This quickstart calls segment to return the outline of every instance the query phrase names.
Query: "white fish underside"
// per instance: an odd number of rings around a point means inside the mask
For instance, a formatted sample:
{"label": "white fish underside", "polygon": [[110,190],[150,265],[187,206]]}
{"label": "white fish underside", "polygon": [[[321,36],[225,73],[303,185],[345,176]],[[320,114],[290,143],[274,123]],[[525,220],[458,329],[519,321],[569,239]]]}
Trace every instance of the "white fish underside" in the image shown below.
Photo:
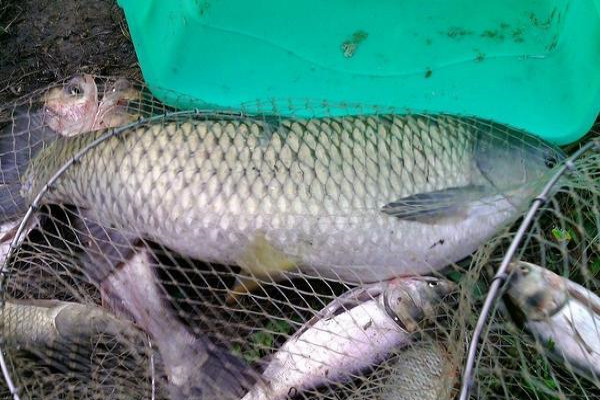
{"label": "white fish underside", "polygon": [[[571,368],[578,373],[595,381],[600,381],[600,317],[588,307],[577,300],[571,298],[564,307],[550,318],[546,320],[534,321],[527,321],[526,328],[535,335],[541,343],[545,344],[551,341],[554,356],[565,363],[567,368]],[[594,296],[594,301],[600,304],[599,299],[588,291],[588,295]]]}
{"label": "white fish underside", "polygon": [[334,217],[325,215],[321,217],[286,215],[265,217],[240,215],[227,217],[206,213],[202,222],[189,227],[189,231],[179,230],[171,236],[161,237],[161,242],[176,251],[207,261],[236,264],[242,256],[249,239],[257,232],[261,232],[272,246],[282,251],[293,259],[301,260],[300,266],[303,270],[333,279],[340,278],[348,282],[363,283],[405,275],[431,273],[467,256],[477,249],[483,240],[492,236],[508,220],[517,215],[517,210],[505,200],[498,199],[491,204],[479,203],[469,207],[467,217],[439,225],[409,221],[386,215],[378,210],[348,217]]}

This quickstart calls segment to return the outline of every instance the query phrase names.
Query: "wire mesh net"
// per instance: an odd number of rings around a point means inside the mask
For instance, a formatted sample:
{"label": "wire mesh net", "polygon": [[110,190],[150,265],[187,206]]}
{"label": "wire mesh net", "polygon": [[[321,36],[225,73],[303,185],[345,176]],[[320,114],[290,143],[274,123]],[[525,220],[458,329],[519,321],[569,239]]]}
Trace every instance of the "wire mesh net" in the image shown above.
{"label": "wire mesh net", "polygon": [[[573,170],[559,182],[560,190],[539,210],[532,224],[522,239],[515,258],[530,277],[521,282],[522,274],[513,267],[503,291],[503,302],[497,302],[480,341],[480,353],[477,359],[473,391],[482,398],[529,398],[533,399],[580,398],[598,398],[598,388],[596,360],[598,345],[598,333],[596,325],[597,311],[598,224],[598,153],[591,151],[576,160]],[[469,272],[485,289],[515,236],[515,229],[510,229],[486,244],[477,252]],[[466,331],[473,332],[481,301],[481,289],[476,285],[478,294],[468,294],[473,308],[463,314],[471,317]],[[582,141],[597,140],[597,128]],[[521,261],[537,264],[533,270]],[[539,271],[552,270],[556,275]]]}
{"label": "wire mesh net", "polygon": [[[3,233],[2,344],[8,372],[22,398],[167,398],[443,399],[456,397],[466,351],[489,280],[515,234],[515,224],[564,160],[564,152],[498,124],[467,117],[403,115],[391,109],[299,101],[264,102],[262,114],[210,109],[181,112],[163,106],[141,84],[112,78],[80,76],[45,89],[0,111]],[[523,325],[523,315],[499,302],[481,342],[472,396],[476,398],[536,398],[595,397],[596,384],[567,363],[549,360],[548,342],[537,342]],[[518,258],[551,269],[594,292],[598,266],[598,155],[590,152],[578,159],[572,172],[563,178],[524,239]],[[348,117],[326,117],[332,107],[347,109]],[[2,396],[11,397],[8,386]]]}

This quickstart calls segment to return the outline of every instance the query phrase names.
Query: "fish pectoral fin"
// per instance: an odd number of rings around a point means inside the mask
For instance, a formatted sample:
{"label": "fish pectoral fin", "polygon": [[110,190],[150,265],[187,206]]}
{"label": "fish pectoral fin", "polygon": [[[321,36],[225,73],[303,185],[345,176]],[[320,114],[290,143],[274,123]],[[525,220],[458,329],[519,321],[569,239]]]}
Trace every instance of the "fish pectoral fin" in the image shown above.
{"label": "fish pectoral fin", "polygon": [[297,267],[297,261],[272,245],[266,238],[264,234],[259,233],[250,241],[242,253],[237,263],[245,274],[237,277],[236,282],[233,287],[226,300],[227,304],[231,304],[241,295],[249,293],[261,286],[261,281],[277,282],[283,278],[286,272],[293,270]]}
{"label": "fish pectoral fin", "polygon": [[466,206],[469,202],[480,199],[485,196],[486,191],[485,187],[480,185],[469,185],[462,187],[455,187],[437,191],[416,194],[388,203],[381,208],[382,212],[389,215],[403,220],[419,222],[429,224],[448,222],[457,218],[464,218],[466,213]]}

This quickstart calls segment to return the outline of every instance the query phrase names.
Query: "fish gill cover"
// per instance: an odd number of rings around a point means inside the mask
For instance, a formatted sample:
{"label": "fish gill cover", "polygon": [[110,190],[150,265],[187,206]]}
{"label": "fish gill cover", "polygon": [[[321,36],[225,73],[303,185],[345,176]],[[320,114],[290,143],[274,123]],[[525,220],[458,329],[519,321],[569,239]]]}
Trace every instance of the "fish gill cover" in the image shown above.
{"label": "fish gill cover", "polygon": [[[263,114],[240,111],[178,111],[162,106],[138,83],[115,78],[78,76],[24,98],[0,110],[2,190],[0,194],[3,262],[1,333],[6,371],[20,398],[285,399],[392,399],[451,398],[457,395],[467,349],[488,285],[529,205],[565,160],[563,151],[508,127],[473,118],[452,116],[402,115],[389,108],[279,101],[262,103]],[[600,265],[598,241],[598,153],[588,152],[575,161],[573,170],[561,179],[524,238],[516,258],[542,266],[563,276],[546,280],[560,283],[539,289],[527,279],[510,279],[506,304],[499,301],[482,336],[472,390],[473,398],[531,398],[600,397],[593,356],[600,340],[593,329],[597,310],[591,293],[596,292]],[[277,111],[282,108],[323,111],[330,107],[353,107],[353,117],[282,118]],[[564,346],[566,338],[574,338],[592,362],[578,359],[576,350]],[[11,398],[6,386],[1,398]],[[595,129],[586,140],[598,137]]]}

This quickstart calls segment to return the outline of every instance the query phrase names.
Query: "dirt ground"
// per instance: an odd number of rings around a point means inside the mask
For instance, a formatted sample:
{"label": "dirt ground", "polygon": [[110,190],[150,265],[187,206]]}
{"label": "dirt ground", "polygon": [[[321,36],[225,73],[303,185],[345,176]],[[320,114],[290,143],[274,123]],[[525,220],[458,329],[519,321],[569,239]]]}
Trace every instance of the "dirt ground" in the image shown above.
{"label": "dirt ground", "polygon": [[18,97],[79,72],[141,78],[141,74],[123,13],[115,0],[0,0],[0,107]]}

